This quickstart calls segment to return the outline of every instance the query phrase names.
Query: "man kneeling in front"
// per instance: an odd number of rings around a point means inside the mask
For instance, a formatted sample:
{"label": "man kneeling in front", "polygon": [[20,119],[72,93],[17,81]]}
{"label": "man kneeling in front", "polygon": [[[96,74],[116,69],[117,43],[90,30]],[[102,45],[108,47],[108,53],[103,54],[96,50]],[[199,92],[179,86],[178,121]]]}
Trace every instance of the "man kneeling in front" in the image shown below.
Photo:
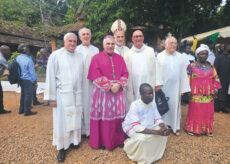
{"label": "man kneeling in front", "polygon": [[127,154],[130,159],[139,163],[145,163],[149,164],[160,159],[163,155],[166,147],[167,137],[170,133],[170,129],[164,124],[162,119],[158,111],[156,105],[154,100],[153,102],[153,89],[148,83],[143,83],[140,87],[140,91],[141,99],[134,101],[131,105],[129,112],[128,112],[124,122],[122,124],[123,129],[125,133],[130,137],[124,141],[124,150]]}

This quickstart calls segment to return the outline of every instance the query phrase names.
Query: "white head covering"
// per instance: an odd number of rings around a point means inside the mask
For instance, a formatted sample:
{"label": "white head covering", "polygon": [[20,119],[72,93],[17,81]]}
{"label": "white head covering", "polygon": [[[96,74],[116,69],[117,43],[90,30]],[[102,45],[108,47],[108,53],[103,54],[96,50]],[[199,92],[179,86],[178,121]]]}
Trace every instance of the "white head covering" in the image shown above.
{"label": "white head covering", "polygon": [[204,44],[201,44],[199,48],[196,49],[195,53],[196,57],[199,52],[200,54],[200,52],[205,50],[209,52],[207,53],[210,54],[210,50],[208,46]]}
{"label": "white head covering", "polygon": [[118,19],[112,24],[111,29],[112,33],[114,33],[116,31],[122,31],[126,32],[126,28],[127,30],[125,22],[123,20],[119,19]]}

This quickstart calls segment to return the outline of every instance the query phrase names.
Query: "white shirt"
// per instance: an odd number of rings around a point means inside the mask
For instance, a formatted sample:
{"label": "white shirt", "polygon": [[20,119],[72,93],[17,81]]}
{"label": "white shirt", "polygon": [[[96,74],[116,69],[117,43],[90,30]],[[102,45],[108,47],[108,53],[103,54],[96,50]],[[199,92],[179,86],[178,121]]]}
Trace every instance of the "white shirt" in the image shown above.
{"label": "white shirt", "polygon": [[153,102],[149,104],[145,104],[141,99],[134,101],[131,105],[129,112],[128,112],[122,125],[124,131],[128,136],[132,136],[134,133],[143,131],[145,128],[149,129],[153,128],[161,123],[163,123],[162,117],[160,115],[157,109],[156,105],[154,101]]}

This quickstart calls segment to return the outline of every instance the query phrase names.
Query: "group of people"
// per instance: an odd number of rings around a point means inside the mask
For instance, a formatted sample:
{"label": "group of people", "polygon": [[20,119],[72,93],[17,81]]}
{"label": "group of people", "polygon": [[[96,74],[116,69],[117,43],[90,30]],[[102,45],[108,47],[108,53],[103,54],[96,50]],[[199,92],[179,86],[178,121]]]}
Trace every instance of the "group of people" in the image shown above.
{"label": "group of people", "polygon": [[[48,51],[45,47],[40,50],[40,56],[37,60],[33,60],[31,51],[29,46],[24,44],[20,44],[17,49],[17,51],[19,54],[16,58],[17,63],[20,69],[19,75],[19,79],[18,84],[21,88],[21,96],[20,101],[19,114],[24,114],[24,116],[29,116],[37,114],[37,112],[32,112],[31,109],[31,105],[40,105],[44,103],[39,102],[36,95],[37,81],[37,76],[35,70],[37,68],[41,66],[42,67],[46,67],[46,66],[48,59]],[[3,44],[0,48],[0,73],[1,77],[3,77],[8,75],[8,69],[9,63],[6,61],[10,58],[11,51],[9,47]],[[10,110],[6,110],[4,109],[3,100],[3,95],[1,83],[0,84],[0,96],[1,94],[0,103],[0,114],[4,114],[12,112]],[[43,59],[45,60],[40,60]]]}
{"label": "group of people", "polygon": [[[154,49],[144,44],[144,36],[142,31],[138,30],[134,31],[132,35],[132,39],[133,45],[131,49],[127,48],[124,44],[126,27],[125,23],[120,19],[115,21],[111,28],[114,35],[108,35],[104,37],[103,44],[103,51],[99,53],[99,50],[90,43],[91,39],[91,31],[87,28],[83,28],[79,30],[79,37],[81,41],[81,45],[77,46],[77,36],[73,33],[67,33],[64,37],[64,47],[55,51],[50,55],[47,66],[46,81],[47,88],[44,97],[50,104],[53,108],[53,145],[57,146],[58,153],[57,158],[60,163],[65,160],[66,150],[70,148],[78,148],[81,141],[81,135],[90,136],[89,143],[92,148],[112,150],[116,147],[123,147],[129,158],[138,162],[150,163],[159,159],[163,156],[168,136],[172,130],[175,135],[180,135],[180,96],[186,92],[190,92],[190,87],[182,55],[176,51],[177,45],[177,40],[173,37],[167,38],[165,47],[166,49],[155,58]],[[168,102],[170,110],[161,117],[158,112],[154,98],[154,93],[162,88],[169,100]],[[156,147],[151,152],[152,146]]]}
{"label": "group of people", "polygon": [[[58,152],[57,159],[60,162],[64,162],[67,149],[78,149],[80,144],[82,135],[89,137],[89,143],[92,148],[112,150],[117,147],[123,147],[127,155],[130,159],[139,163],[151,163],[162,158],[167,142],[167,137],[171,132],[177,136],[180,136],[181,130],[180,124],[181,112],[181,96],[186,93],[189,93],[189,108],[184,128],[189,135],[199,135],[204,134],[209,136],[213,136],[214,104],[214,99],[217,94],[227,95],[226,89],[228,88],[229,82],[227,78],[223,76],[224,80],[220,84],[218,69],[221,69],[223,62],[229,60],[230,46],[226,46],[226,58],[222,57],[215,60],[215,67],[207,60],[210,52],[207,46],[201,45],[195,52],[197,60],[191,56],[186,56],[176,51],[177,47],[177,41],[175,37],[168,37],[165,41],[164,45],[165,49],[156,53],[152,48],[144,44],[144,36],[142,31],[138,30],[134,31],[132,35],[132,39],[133,45],[130,49],[125,46],[125,39],[126,25],[122,20],[118,19],[113,24],[111,28],[113,35],[108,35],[103,38],[103,51],[99,53],[99,49],[91,44],[91,33],[90,29],[84,27],[79,30],[79,37],[81,44],[77,46],[77,36],[73,33],[67,33],[64,37],[64,47],[53,52],[49,57],[46,72],[46,88],[43,99],[48,100],[50,106],[53,107],[53,145],[57,147]],[[23,74],[23,79],[20,84],[25,99],[21,98],[21,106],[19,112],[23,112],[25,116],[36,114],[35,112],[31,112],[31,101],[32,93],[27,90],[33,90],[36,80],[36,74],[34,74],[34,65],[27,56],[23,56],[16,58],[22,70],[25,68],[19,63],[30,63],[32,78],[26,80],[27,74]],[[169,107],[169,111],[162,116],[159,113],[155,101],[154,93],[161,89],[169,99],[168,102]],[[227,98],[223,97],[218,100],[218,105]],[[22,54],[27,54],[27,48],[22,48]],[[218,89],[223,89],[223,92],[217,93]],[[221,105],[218,109],[223,110]],[[226,67],[226,72],[230,71]],[[30,87],[31,89],[25,90]],[[0,48],[2,54],[4,54]]]}

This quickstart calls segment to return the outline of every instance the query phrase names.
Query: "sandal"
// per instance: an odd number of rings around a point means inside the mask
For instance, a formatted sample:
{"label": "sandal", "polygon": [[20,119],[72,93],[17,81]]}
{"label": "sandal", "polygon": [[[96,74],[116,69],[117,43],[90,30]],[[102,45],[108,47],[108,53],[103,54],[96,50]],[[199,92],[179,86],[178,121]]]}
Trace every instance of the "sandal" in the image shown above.
{"label": "sandal", "polygon": [[187,135],[188,134],[192,136],[194,136],[194,134],[190,132],[187,131]]}
{"label": "sandal", "polygon": [[205,135],[209,136],[207,137],[213,137],[213,135],[214,134],[210,133]]}

